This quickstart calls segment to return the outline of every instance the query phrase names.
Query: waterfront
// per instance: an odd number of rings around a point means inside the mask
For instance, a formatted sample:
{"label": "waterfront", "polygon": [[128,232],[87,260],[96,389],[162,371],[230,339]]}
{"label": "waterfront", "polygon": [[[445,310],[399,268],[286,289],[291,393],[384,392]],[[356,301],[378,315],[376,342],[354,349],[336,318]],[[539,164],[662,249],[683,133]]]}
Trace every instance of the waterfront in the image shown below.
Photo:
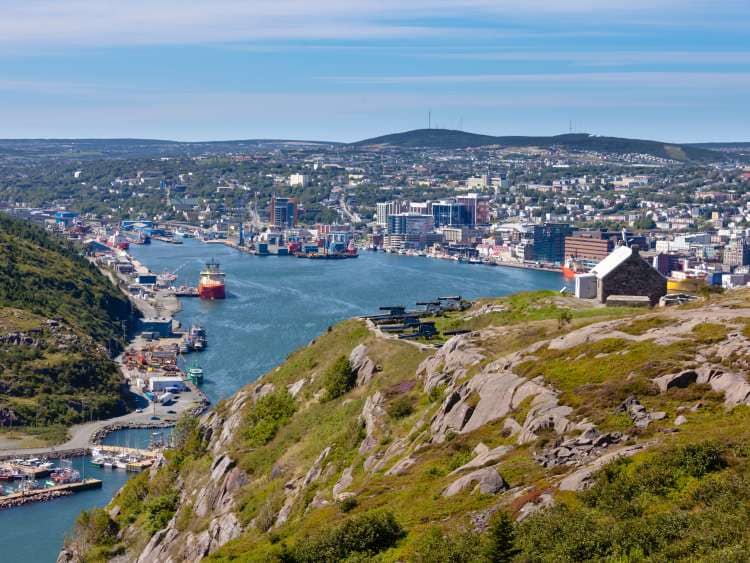
{"label": "waterfront", "polygon": [[180,245],[155,244],[131,247],[133,256],[156,272],[177,270],[178,284],[195,285],[204,262],[211,258],[217,259],[226,273],[228,298],[222,301],[182,300],[182,311],[176,316],[186,328],[197,321],[207,329],[209,345],[205,351],[190,356],[189,362],[197,361],[205,369],[206,382],[202,388],[213,402],[229,395],[279,364],[291,351],[305,344],[332,324],[349,317],[377,312],[378,306],[398,304],[412,307],[418,301],[430,300],[443,295],[461,295],[467,298],[494,296],[532,289],[559,289],[565,284],[561,274],[541,271],[467,264],[451,261],[368,252],[363,252],[357,260],[325,261],[300,260],[288,257],[260,257],[243,253],[220,244],[207,245],[190,238]]}
{"label": "waterfront", "polygon": [[[197,321],[207,329],[209,345],[206,351],[190,355],[189,362],[197,361],[206,371],[204,390],[213,402],[227,396],[279,364],[290,352],[309,341],[332,324],[345,318],[377,311],[378,306],[400,304],[412,307],[416,301],[430,300],[440,295],[461,295],[468,298],[498,295],[533,289],[559,289],[564,284],[561,274],[531,270],[463,264],[451,261],[365,252],[357,260],[319,261],[279,257],[256,257],[218,244],[206,245],[195,240],[186,240],[183,245],[154,244],[132,247],[132,255],[156,272],[177,270],[179,282],[194,285],[204,262],[213,256],[227,274],[228,300],[208,302],[194,299],[182,299],[182,311],[176,316],[186,327]],[[0,541],[5,546],[4,561],[53,562],[65,535],[69,533],[79,512],[84,509],[105,505],[127,478],[124,471],[102,470],[87,463],[86,475],[103,479],[102,489],[0,512]],[[131,430],[114,433],[105,438],[105,443],[142,447],[148,443],[150,430]]]}

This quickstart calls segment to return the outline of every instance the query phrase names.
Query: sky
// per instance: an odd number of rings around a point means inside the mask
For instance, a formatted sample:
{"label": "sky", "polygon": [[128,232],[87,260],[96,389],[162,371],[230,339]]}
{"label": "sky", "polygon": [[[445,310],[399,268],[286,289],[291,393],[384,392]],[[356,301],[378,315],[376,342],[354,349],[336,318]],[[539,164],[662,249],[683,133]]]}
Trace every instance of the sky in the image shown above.
{"label": "sky", "polygon": [[750,141],[750,0],[186,0],[0,0],[0,138],[100,138],[127,137],[190,140],[274,138],[347,141],[429,126],[498,135],[553,135],[571,131],[678,142]]}

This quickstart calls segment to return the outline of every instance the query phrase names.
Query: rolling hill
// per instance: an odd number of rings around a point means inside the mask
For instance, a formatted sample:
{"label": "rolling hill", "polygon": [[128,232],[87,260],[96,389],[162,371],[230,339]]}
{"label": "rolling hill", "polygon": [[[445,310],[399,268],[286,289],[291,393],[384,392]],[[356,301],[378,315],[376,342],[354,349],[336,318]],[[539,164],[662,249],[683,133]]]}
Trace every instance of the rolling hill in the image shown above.
{"label": "rolling hill", "polygon": [[489,136],[454,130],[442,129],[419,129],[367,139],[354,143],[355,146],[385,146],[403,148],[424,148],[453,149],[496,145],[504,147],[551,147],[556,146],[576,150],[587,150],[622,154],[631,153],[647,154],[658,157],[684,161],[714,161],[724,159],[724,155],[715,151],[692,145],[671,144],[658,141],[597,136],[581,133],[552,136]]}

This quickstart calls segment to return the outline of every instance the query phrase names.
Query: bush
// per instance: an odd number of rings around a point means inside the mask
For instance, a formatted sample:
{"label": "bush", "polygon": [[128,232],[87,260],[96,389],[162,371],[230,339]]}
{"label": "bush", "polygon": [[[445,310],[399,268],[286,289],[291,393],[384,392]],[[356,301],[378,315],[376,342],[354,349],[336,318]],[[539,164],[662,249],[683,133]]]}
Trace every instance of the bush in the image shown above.
{"label": "bush", "polygon": [[347,513],[349,512],[358,506],[358,500],[354,497],[347,497],[341,501],[339,506],[342,512]]}
{"label": "bush", "polygon": [[395,419],[399,419],[404,418],[410,415],[414,412],[412,401],[408,396],[403,396],[396,399],[389,404],[387,408],[387,412],[389,416]]}
{"label": "bush", "polygon": [[356,376],[353,372],[349,360],[344,356],[340,356],[334,363],[324,374],[325,400],[329,401],[337,398],[345,394],[355,386],[356,382]]}
{"label": "bush", "polygon": [[289,420],[296,410],[295,400],[285,388],[260,398],[251,408],[246,419],[247,427],[244,433],[250,447],[259,447],[265,445],[273,439],[279,428]]}
{"label": "bush", "polygon": [[438,527],[433,527],[417,541],[414,550],[413,556],[410,560],[416,563],[474,563],[481,560],[481,552],[480,539],[478,535],[469,533],[446,536]]}
{"label": "bush", "polygon": [[342,524],[313,536],[304,539],[290,550],[287,560],[297,563],[324,563],[346,559],[352,557],[360,559],[374,555],[391,547],[404,535],[404,531],[391,512],[374,511],[353,517]]}
{"label": "bush", "polygon": [[144,503],[144,507],[146,514],[146,528],[149,533],[152,534],[166,527],[176,511],[179,495],[175,492],[170,493],[150,498]]}

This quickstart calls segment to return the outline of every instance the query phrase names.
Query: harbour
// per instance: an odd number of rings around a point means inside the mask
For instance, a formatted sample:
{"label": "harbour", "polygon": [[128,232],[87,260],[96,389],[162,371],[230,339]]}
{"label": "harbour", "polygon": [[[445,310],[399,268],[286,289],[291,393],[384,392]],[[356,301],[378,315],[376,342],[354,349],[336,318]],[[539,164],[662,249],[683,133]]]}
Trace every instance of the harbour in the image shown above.
{"label": "harbour", "polygon": [[[558,289],[563,285],[562,275],[549,272],[466,264],[450,260],[435,260],[377,252],[362,252],[357,260],[320,260],[268,259],[221,244],[208,245],[195,238],[186,238],[180,246],[157,242],[147,245],[132,245],[128,251],[137,265],[151,272],[177,272],[173,286],[195,287],[206,262],[213,258],[226,274],[226,300],[181,299],[162,292],[158,301],[143,301],[147,311],[156,316],[173,316],[182,328],[199,325],[205,329],[210,344],[202,351],[181,361],[181,367],[187,371],[195,359],[203,371],[200,391],[213,403],[226,397],[275,367],[293,350],[306,344],[331,325],[346,318],[375,314],[381,305],[397,301],[405,304],[421,302],[445,295],[460,295],[466,299],[506,294],[521,290]],[[117,490],[132,473],[111,467],[99,467],[86,462],[85,476],[102,480],[102,488],[82,491],[41,502],[30,503],[0,512],[0,540],[7,546],[10,560],[53,561],[80,510],[107,504]],[[166,413],[173,408],[157,405],[158,420],[151,421],[151,412],[144,412],[123,422],[111,421],[106,425],[116,430],[100,437],[99,443],[147,449],[153,429],[116,429],[123,425],[164,426],[177,416]],[[180,396],[176,404],[192,408],[200,405]],[[141,340],[142,344],[161,345],[179,341]],[[34,530],[43,525],[47,531],[41,541]],[[71,458],[77,468],[85,458],[79,455]],[[79,449],[69,454],[84,453]]]}

